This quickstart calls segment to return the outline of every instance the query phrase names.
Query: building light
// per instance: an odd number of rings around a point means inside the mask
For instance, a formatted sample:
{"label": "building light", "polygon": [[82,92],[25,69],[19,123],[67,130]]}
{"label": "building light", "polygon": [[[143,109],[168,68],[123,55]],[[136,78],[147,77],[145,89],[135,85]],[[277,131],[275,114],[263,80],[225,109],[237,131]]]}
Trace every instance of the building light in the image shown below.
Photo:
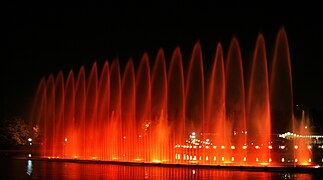
{"label": "building light", "polygon": [[285,146],[283,145],[278,147],[280,148],[278,149],[285,149]]}

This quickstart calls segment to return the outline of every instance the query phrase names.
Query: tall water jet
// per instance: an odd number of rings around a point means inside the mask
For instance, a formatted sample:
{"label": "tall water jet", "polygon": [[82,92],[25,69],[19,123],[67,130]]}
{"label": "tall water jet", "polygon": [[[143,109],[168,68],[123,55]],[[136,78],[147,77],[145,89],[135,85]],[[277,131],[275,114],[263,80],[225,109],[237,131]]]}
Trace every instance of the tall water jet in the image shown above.
{"label": "tall water jet", "polygon": [[111,154],[112,160],[117,160],[123,157],[124,150],[122,145],[124,140],[123,131],[121,121],[121,100],[122,84],[121,80],[120,67],[118,59],[114,59],[111,65],[110,70],[110,92],[109,113],[109,128],[106,130],[109,132],[110,136],[111,147],[108,148],[112,151]]}
{"label": "tall water jet", "polygon": [[128,161],[132,161],[136,158],[135,155],[135,149],[136,151],[135,142],[135,137],[137,134],[137,130],[136,117],[135,112],[136,114],[136,94],[135,75],[133,61],[130,59],[127,64],[124,73],[122,81],[121,105],[121,109],[122,129],[122,134],[123,138],[122,143],[122,149],[123,147],[122,154],[123,158]]}
{"label": "tall water jet", "polygon": [[[152,148],[152,159],[162,161],[168,161],[172,159],[167,152],[168,148],[171,152],[172,147],[169,142],[169,132],[167,116],[168,112],[167,111],[167,78],[166,65],[164,53],[163,49],[159,49],[153,68],[152,72],[151,85],[151,120],[155,123],[155,127],[153,130],[154,133],[152,137],[154,146]],[[174,154],[173,152],[169,154]]]}
{"label": "tall water jet", "polygon": [[55,130],[55,105],[55,87],[54,76],[51,74],[48,79],[47,81],[46,90],[46,111],[45,109],[46,115],[46,123],[44,129],[44,144],[46,148],[47,154],[51,155],[49,156],[54,156],[57,154],[54,154],[53,150],[55,146],[54,144]]}
{"label": "tall water jet", "polygon": [[109,69],[109,65],[108,61],[106,61],[102,69],[99,81],[98,98],[98,129],[98,138],[102,140],[101,145],[99,157],[101,159],[112,159],[111,154],[111,148],[109,147],[114,147],[110,138],[111,130],[109,130],[110,124],[109,112],[110,110],[109,106],[110,100],[110,80]]}
{"label": "tall water jet", "polygon": [[186,101],[185,100],[186,108],[185,114],[186,121],[186,132],[196,132],[200,133],[202,131],[204,119],[204,73],[203,68],[202,53],[200,43],[198,42],[194,46],[187,73],[186,82],[186,90],[185,95]]}
{"label": "tall water jet", "polygon": [[[289,48],[286,32],[285,32],[284,28],[281,28],[278,33],[276,41],[275,46],[272,62],[270,78],[270,96],[271,108],[272,128],[273,134],[281,134],[287,132],[294,132],[294,114],[293,101],[292,80],[292,76],[290,59]],[[289,158],[295,160],[295,155],[294,151],[289,153]],[[280,155],[275,155],[275,159],[279,159],[286,158]],[[292,141],[288,145],[293,147],[296,144]]]}
{"label": "tall water jet", "polygon": [[53,154],[54,154],[61,157],[63,156],[61,149],[64,149],[64,143],[62,143],[65,138],[64,137],[64,88],[64,80],[63,73],[64,72],[60,71],[57,76],[55,82],[55,91],[54,89],[55,103],[54,110],[55,122],[52,127],[54,132],[53,137],[54,135],[53,144]]}
{"label": "tall water jet", "polygon": [[270,124],[271,120],[270,115],[270,106],[269,87],[267,67],[267,60],[266,55],[265,42],[262,34],[259,34],[257,40],[252,61],[247,100],[247,122],[248,142],[254,142],[256,148],[249,148],[248,156],[254,160],[258,159],[259,162],[266,163],[270,162],[270,157],[271,137],[271,128]]}
{"label": "tall water jet", "polygon": [[95,159],[99,156],[98,149],[98,142],[99,138],[97,136],[96,138],[97,132],[97,127],[98,129],[97,122],[97,111],[98,105],[97,107],[98,99],[98,76],[97,67],[96,63],[94,63],[91,70],[87,81],[86,92],[86,110],[85,114],[86,128],[87,140],[86,153],[86,157]]}
{"label": "tall water jet", "polygon": [[[135,139],[136,153],[135,158],[139,160],[143,159],[146,153],[146,149],[149,153],[154,148],[153,145],[155,141],[154,139],[151,139],[151,135],[155,132],[151,127],[158,124],[151,119],[151,91],[150,72],[150,68],[148,54],[145,52],[140,62],[138,70],[136,76],[136,90],[135,88],[136,96],[136,105],[135,103],[136,111],[136,123],[135,125],[137,129],[137,134],[134,134]],[[148,138],[146,141],[148,142],[148,146],[144,149],[137,149],[136,146],[143,146],[143,138]],[[149,160],[152,157],[148,157]]]}
{"label": "tall water jet", "polygon": [[289,47],[286,33],[284,29],[285,28],[281,28],[278,33],[275,45],[274,53],[272,62],[270,78],[270,97],[271,107],[272,127],[273,133],[283,133],[293,131],[294,114],[293,109],[293,103],[292,80],[292,76],[290,58]]}
{"label": "tall water jet", "polygon": [[[220,43],[218,43],[214,60],[211,76],[209,79],[208,87],[208,91],[206,99],[206,103],[205,126],[202,132],[208,132],[212,133],[213,131],[213,136],[211,137],[214,147],[219,147],[223,146],[225,147],[229,147],[230,135],[230,129],[228,132],[228,127],[226,124],[225,96],[225,78],[224,61],[223,56],[222,47]],[[209,159],[213,159],[214,163],[219,163],[219,157],[223,157],[228,156],[223,150],[221,151],[215,151],[215,153],[208,153]]]}
{"label": "tall water jet", "polygon": [[69,157],[74,156],[73,153],[77,150],[76,143],[77,138],[76,134],[74,130],[76,129],[74,122],[75,102],[75,87],[74,74],[72,70],[71,70],[68,75],[65,87],[64,94],[65,94],[64,99],[64,127],[66,127],[62,130],[64,130],[63,136],[64,134],[64,157]]}
{"label": "tall water jet", "polygon": [[[247,155],[245,151],[240,148],[247,144],[246,139],[247,132],[246,130],[245,107],[245,99],[244,78],[243,71],[241,53],[237,38],[233,38],[230,45],[226,60],[226,84],[225,82],[226,88],[226,107],[227,127],[226,131],[229,131],[232,135],[230,138],[232,145],[237,147],[235,155],[236,155],[236,162],[241,163],[246,156]],[[224,157],[227,158],[233,159],[230,157]]]}
{"label": "tall water jet", "polygon": [[75,143],[77,144],[77,149],[74,153],[74,157],[86,158],[84,152],[85,148],[87,145],[85,141],[86,140],[85,123],[86,102],[86,88],[85,71],[83,65],[79,70],[76,82],[75,91],[75,108],[74,119],[75,127],[74,131],[75,131],[77,137],[78,137]]}
{"label": "tall water jet", "polygon": [[[184,78],[184,74],[183,69],[181,52],[178,46],[174,51],[172,55],[168,72],[168,83],[167,87],[168,97],[167,105],[168,109],[168,118],[170,129],[171,135],[170,133],[171,144],[178,146],[180,146],[185,140],[185,101]],[[176,148],[176,155],[175,162],[183,162],[183,157],[182,148]]]}

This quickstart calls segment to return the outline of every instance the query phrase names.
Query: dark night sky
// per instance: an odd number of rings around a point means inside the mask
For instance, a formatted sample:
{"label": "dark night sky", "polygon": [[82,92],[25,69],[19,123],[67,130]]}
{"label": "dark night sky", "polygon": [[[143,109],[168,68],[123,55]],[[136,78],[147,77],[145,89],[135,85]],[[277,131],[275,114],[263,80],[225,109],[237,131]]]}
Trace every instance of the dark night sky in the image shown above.
{"label": "dark night sky", "polygon": [[105,3],[107,4],[92,2],[77,4],[72,4],[49,2],[41,4],[29,1],[22,4],[9,3],[5,11],[6,25],[1,29],[5,29],[5,54],[1,54],[1,118],[19,115],[27,118],[32,97],[36,90],[37,85],[42,76],[47,76],[51,73],[57,74],[59,70],[63,70],[65,76],[71,68],[76,72],[83,64],[88,71],[95,60],[100,70],[105,60],[111,60],[118,55],[123,66],[129,57],[133,57],[136,65],[145,50],[150,54],[152,64],[159,47],[163,47],[168,60],[175,46],[180,45],[185,62],[188,59],[195,42],[200,40],[204,57],[204,64],[211,64],[215,51],[217,42],[222,41],[225,54],[232,36],[237,36],[241,47],[243,58],[251,58],[258,32],[263,32],[266,41],[267,53],[271,57],[277,32],[281,26],[285,27],[289,42],[291,55],[295,103],[307,108],[314,108],[323,111],[323,89],[322,85],[323,69],[323,58],[322,54],[323,44],[323,25],[320,12],[318,4],[282,4],[277,1],[269,1],[272,3],[254,4],[245,4],[239,1],[233,1],[223,4],[218,1],[203,4],[191,3],[187,4],[186,1],[164,1],[154,4],[136,2]]}

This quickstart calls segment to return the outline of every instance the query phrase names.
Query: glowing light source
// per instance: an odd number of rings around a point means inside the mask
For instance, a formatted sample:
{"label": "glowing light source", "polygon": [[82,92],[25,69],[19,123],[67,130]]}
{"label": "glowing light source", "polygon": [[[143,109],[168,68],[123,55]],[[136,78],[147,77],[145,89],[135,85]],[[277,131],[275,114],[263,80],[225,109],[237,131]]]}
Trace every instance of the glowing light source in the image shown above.
{"label": "glowing light source", "polygon": [[285,159],[283,158],[282,157],[281,162],[285,162]]}
{"label": "glowing light source", "polygon": [[244,156],[243,161],[246,162],[246,157],[245,158]]}
{"label": "glowing light source", "polygon": [[285,147],[286,146],[283,145],[279,146],[279,149],[285,149]]}
{"label": "glowing light source", "polygon": [[254,147],[257,149],[261,149],[260,148],[258,145]]}
{"label": "glowing light source", "polygon": [[222,144],[221,149],[225,149],[225,146],[223,145]]}
{"label": "glowing light source", "polygon": [[29,153],[28,156],[29,158],[33,156]]}
{"label": "glowing light source", "polygon": [[294,148],[297,149],[298,149],[298,145],[295,145]]}
{"label": "glowing light source", "polygon": [[309,144],[308,149],[312,149],[312,146],[310,145]]}
{"label": "glowing light source", "polygon": [[231,159],[232,163],[233,162],[235,158],[233,156]]}
{"label": "glowing light source", "polygon": [[231,146],[231,149],[235,149],[235,146]]}
{"label": "glowing light source", "polygon": [[245,145],[244,144],[243,149],[247,149],[247,145]]}
{"label": "glowing light source", "polygon": [[270,145],[269,144],[268,149],[272,149],[272,145]]}
{"label": "glowing light source", "polygon": [[66,143],[68,139],[67,138],[66,136],[64,140]]}

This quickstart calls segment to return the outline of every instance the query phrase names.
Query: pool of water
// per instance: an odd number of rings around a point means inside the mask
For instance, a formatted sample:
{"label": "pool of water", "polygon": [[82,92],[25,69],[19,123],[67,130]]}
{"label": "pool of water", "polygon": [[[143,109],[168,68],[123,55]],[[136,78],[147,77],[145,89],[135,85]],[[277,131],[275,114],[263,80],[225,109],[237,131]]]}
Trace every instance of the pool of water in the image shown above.
{"label": "pool of water", "polygon": [[264,172],[244,171],[221,169],[194,168],[186,167],[182,167],[178,168],[174,167],[161,167],[147,166],[125,165],[95,164],[82,163],[64,162],[57,162],[45,161],[29,160],[7,159],[0,159],[1,179],[323,179],[323,175],[319,173],[313,174],[287,173],[275,172]]}

